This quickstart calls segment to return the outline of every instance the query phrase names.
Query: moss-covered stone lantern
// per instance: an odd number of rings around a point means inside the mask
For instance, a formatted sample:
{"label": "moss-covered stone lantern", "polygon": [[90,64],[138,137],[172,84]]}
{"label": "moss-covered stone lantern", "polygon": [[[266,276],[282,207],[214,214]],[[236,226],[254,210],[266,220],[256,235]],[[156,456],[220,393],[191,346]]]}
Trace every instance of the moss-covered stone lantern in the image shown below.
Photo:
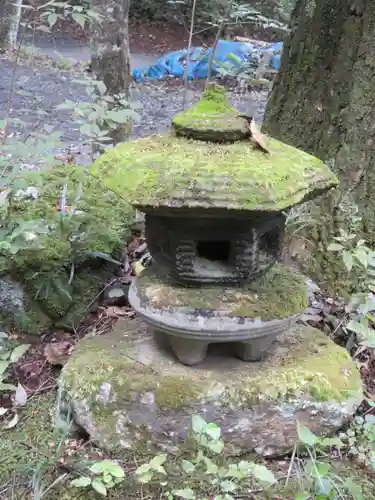
{"label": "moss-covered stone lantern", "polygon": [[271,138],[267,138],[268,153],[260,149],[252,139],[248,122],[227,104],[225,92],[221,87],[213,86],[208,89],[199,103],[175,116],[169,132],[129,142],[105,154],[93,165],[92,174],[105,178],[108,187],[127,199],[146,216],[146,234],[154,265],[139,276],[131,286],[129,300],[139,315],[157,331],[166,334],[177,358],[184,364],[197,364],[205,358],[210,343],[232,343],[238,356],[246,361],[261,359],[279,334],[296,322],[308,304],[306,279],[278,262],[282,246],[285,227],[285,212],[292,207],[315,197],[337,185],[339,181],[319,159]]}

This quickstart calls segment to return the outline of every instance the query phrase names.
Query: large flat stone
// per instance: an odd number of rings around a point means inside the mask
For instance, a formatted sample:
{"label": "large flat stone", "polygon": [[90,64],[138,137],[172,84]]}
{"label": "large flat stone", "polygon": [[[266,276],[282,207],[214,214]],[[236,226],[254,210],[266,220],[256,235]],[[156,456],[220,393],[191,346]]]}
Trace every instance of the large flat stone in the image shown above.
{"label": "large flat stone", "polygon": [[120,321],[116,329],[107,335],[85,339],[78,346],[63,371],[61,378],[73,407],[77,423],[84,427],[95,442],[105,449],[119,448],[136,449],[148,443],[174,451],[187,438],[192,414],[200,414],[205,420],[220,425],[226,446],[225,452],[230,455],[254,451],[263,456],[281,455],[289,451],[297,441],[296,420],[306,425],[317,435],[328,435],[333,433],[350,419],[362,399],[361,381],[357,369],[346,351],[335,344],[319,330],[298,325],[290,332],[282,335],[268,358],[264,362],[246,363],[228,355],[229,345],[220,344],[211,346],[207,358],[197,367],[187,367],[176,361],[163,336],[155,338],[138,319]]}

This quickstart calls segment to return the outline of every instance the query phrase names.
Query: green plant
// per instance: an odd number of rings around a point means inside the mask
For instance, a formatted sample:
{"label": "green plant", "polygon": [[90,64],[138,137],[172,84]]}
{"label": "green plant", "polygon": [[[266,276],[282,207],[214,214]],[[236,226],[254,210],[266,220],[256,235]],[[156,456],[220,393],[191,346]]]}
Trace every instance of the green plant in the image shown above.
{"label": "green plant", "polygon": [[[358,500],[362,499],[362,488],[350,478],[341,478],[335,471],[329,458],[326,454],[326,450],[335,447],[339,452],[345,446],[340,438],[320,438],[313,433],[306,427],[298,423],[297,428],[298,432],[299,442],[294,449],[288,473],[287,484],[294,465],[296,467],[298,480],[300,484],[301,492],[295,496],[295,500],[304,500],[312,498],[316,500],[326,500],[340,498],[351,498]],[[306,452],[309,458],[305,461],[299,457]]]}
{"label": "green plant", "polygon": [[350,316],[350,320],[345,327],[347,331],[356,333],[360,347],[358,354],[364,349],[368,348],[375,349],[375,319],[373,315],[375,308],[375,252],[367,246],[363,239],[358,239],[355,233],[350,234],[341,229],[340,236],[335,237],[333,243],[329,245],[328,251],[339,252],[348,273],[355,271],[363,289],[368,291],[358,293],[353,295],[347,307],[347,311]]}
{"label": "green plant", "polygon": [[63,462],[62,460],[65,449],[65,443],[71,431],[73,424],[72,416],[70,407],[68,407],[68,411],[64,413],[61,410],[63,406],[63,388],[60,387],[58,390],[55,408],[52,416],[53,424],[53,429],[51,454],[46,456],[36,464],[32,479],[33,499],[40,500],[59,483],[67,478],[68,473],[59,474],[48,486],[44,484],[46,475],[52,471],[58,471]]}
{"label": "green plant", "polygon": [[296,2],[295,0],[279,0],[278,3],[278,10],[280,14],[281,19],[286,20],[284,21],[289,21],[289,18],[292,11]]}
{"label": "green plant", "polygon": [[[166,2],[163,0],[144,0],[141,2],[132,2],[130,10],[130,17],[135,18],[151,20],[163,20],[177,22],[183,26],[188,26],[192,8],[193,0],[169,0]],[[278,22],[283,23],[288,21],[293,2],[293,0],[269,0],[265,2],[262,0],[256,0],[250,3],[248,0],[240,0],[236,2],[239,13],[257,9],[266,19],[271,18]],[[198,2],[196,12],[196,25],[200,33],[210,30],[213,23],[223,15],[227,2],[224,0],[207,0],[201,3]]]}
{"label": "green plant", "polygon": [[72,19],[76,23],[82,28],[84,28],[86,24],[91,24],[93,21],[100,22],[102,17],[94,10],[90,8],[89,4],[73,5],[68,2],[61,2],[52,0],[45,3],[40,11],[39,16],[35,16],[30,23],[32,28],[42,31],[49,32],[54,25],[60,20]]}
{"label": "green plant", "polygon": [[224,443],[221,438],[220,428],[215,423],[206,423],[200,416],[196,415],[192,417],[192,428],[191,435],[196,444],[198,450],[196,454],[191,460],[182,459],[178,467],[186,482],[179,488],[167,489],[169,485],[168,474],[166,470],[167,460],[167,455],[158,455],[149,462],[138,467],[135,473],[137,481],[141,483],[146,484],[158,478],[165,491],[165,497],[169,500],[176,498],[202,500],[198,491],[191,488],[190,484],[195,476],[203,476],[215,500],[232,500],[235,494],[248,485],[249,481],[254,480],[265,487],[277,483],[274,475],[266,466],[243,460],[237,463],[221,464],[219,458],[224,447]]}
{"label": "green plant", "polygon": [[14,385],[6,382],[7,378],[9,377],[8,370],[11,365],[16,362],[26,353],[30,346],[29,344],[21,344],[14,347],[14,342],[10,342],[8,335],[4,332],[0,332],[0,391],[13,391],[17,389]]}
{"label": "green plant", "polygon": [[83,475],[71,481],[70,486],[78,488],[91,488],[102,496],[107,496],[107,490],[115,486],[124,481],[125,474],[123,468],[118,465],[114,462],[110,460],[104,460],[93,463],[89,468],[89,472],[92,475]]}
{"label": "green plant", "polygon": [[347,451],[350,456],[361,463],[361,464],[372,468],[375,470],[375,415],[367,414],[361,416],[356,416],[353,423],[347,431],[340,434],[340,438],[347,447]]}
{"label": "green plant", "polygon": [[[266,28],[272,27],[286,30],[286,26],[278,21],[262,14],[261,11],[248,4],[244,4],[228,0],[223,13],[217,13],[209,23],[217,30],[215,39],[211,49],[210,55],[205,56],[208,60],[208,68],[207,85],[211,80],[216,47],[219,40],[224,34],[225,30],[231,26],[236,26],[244,24],[252,24]],[[264,78],[262,78],[267,68],[267,56],[262,60],[255,50],[249,57],[249,61],[244,64],[240,58],[233,54],[230,54],[230,58],[228,62],[224,63],[219,63],[219,73],[223,76],[230,76],[235,77],[239,84],[245,82],[251,86],[268,83]]]}
{"label": "green plant", "polygon": [[140,106],[136,103],[131,103],[126,99],[124,95],[109,95],[105,84],[86,75],[83,79],[76,80],[76,82],[84,85],[88,100],[77,104],[73,101],[67,100],[56,108],[62,110],[70,110],[79,128],[81,134],[84,138],[83,145],[87,144],[91,146],[94,152],[97,150],[102,151],[113,145],[113,138],[111,134],[119,124],[124,124],[128,123],[132,120],[138,120],[139,116],[136,110]]}
{"label": "green plant", "polygon": [[218,71],[220,77],[225,78],[229,77],[234,78],[237,84],[241,87],[245,87],[249,89],[253,89],[257,86],[264,86],[270,89],[273,83],[264,77],[268,68],[267,57],[262,58],[258,51],[254,49],[244,61],[238,56],[232,53],[227,55],[227,61],[217,61]]}
{"label": "green plant", "polygon": [[25,221],[21,219],[15,222],[9,222],[8,216],[12,204],[17,202],[20,198],[31,199],[38,197],[38,184],[41,178],[34,176],[34,186],[28,186],[22,167],[37,157],[39,162],[47,166],[51,164],[51,154],[44,154],[58,144],[59,134],[49,132],[37,134],[32,132],[23,140],[18,136],[8,132],[8,126],[11,122],[18,126],[22,126],[22,121],[9,119],[0,121],[0,245],[0,255],[9,258],[23,249],[40,249],[40,236],[48,233],[48,227],[42,219]]}

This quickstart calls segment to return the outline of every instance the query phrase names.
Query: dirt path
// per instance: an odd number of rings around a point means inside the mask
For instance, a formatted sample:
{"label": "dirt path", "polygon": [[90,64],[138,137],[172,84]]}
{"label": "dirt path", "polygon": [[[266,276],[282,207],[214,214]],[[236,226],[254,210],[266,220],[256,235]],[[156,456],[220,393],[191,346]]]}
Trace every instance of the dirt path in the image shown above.
{"label": "dirt path", "polygon": [[[29,49],[34,49],[38,54],[47,56],[55,60],[64,60],[73,64],[78,63],[86,64],[90,59],[90,50],[88,41],[85,39],[79,39],[60,34],[54,35],[42,32],[33,33],[29,30],[25,35],[23,39],[23,45]],[[146,67],[152,64],[159,54],[152,54],[140,51],[135,48],[131,52],[131,68],[142,67]]]}
{"label": "dirt path", "polygon": [[[45,64],[21,64],[16,71],[12,110],[13,118],[24,120],[25,124],[23,133],[27,134],[33,129],[47,125],[62,133],[63,149],[72,146],[78,147],[80,140],[78,128],[69,112],[56,110],[57,106],[68,99],[78,103],[87,99],[84,87],[74,80],[81,75],[75,75],[68,71],[52,69]],[[139,102],[139,121],[134,123],[133,132],[134,137],[139,137],[166,130],[173,115],[182,109],[183,87],[180,82],[160,82],[156,84],[148,84],[134,85],[132,93],[134,100]],[[4,117],[6,113],[13,74],[12,62],[4,57],[0,59],[0,120]],[[258,100],[249,94],[242,96],[231,91],[230,99],[241,111],[248,113],[255,109],[257,121],[262,120],[265,104],[265,95]],[[188,102],[196,101],[202,91],[202,83],[196,83],[188,93]]]}

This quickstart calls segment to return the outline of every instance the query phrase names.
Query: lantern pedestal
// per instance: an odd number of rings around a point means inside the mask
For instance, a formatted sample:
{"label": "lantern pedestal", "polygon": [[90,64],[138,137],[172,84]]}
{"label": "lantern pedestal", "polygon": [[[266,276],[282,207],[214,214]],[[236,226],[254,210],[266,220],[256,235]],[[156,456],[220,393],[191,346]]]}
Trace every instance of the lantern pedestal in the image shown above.
{"label": "lantern pedestal", "polygon": [[139,316],[156,330],[166,335],[176,356],[184,365],[196,365],[205,359],[208,345],[214,343],[237,343],[235,351],[243,361],[257,361],[263,359],[277,337],[289,328],[298,320],[308,304],[308,295],[305,277],[281,264],[277,264],[256,281],[237,286],[186,287],[175,283],[162,273],[157,266],[144,271],[131,285],[129,293],[129,301]]}

